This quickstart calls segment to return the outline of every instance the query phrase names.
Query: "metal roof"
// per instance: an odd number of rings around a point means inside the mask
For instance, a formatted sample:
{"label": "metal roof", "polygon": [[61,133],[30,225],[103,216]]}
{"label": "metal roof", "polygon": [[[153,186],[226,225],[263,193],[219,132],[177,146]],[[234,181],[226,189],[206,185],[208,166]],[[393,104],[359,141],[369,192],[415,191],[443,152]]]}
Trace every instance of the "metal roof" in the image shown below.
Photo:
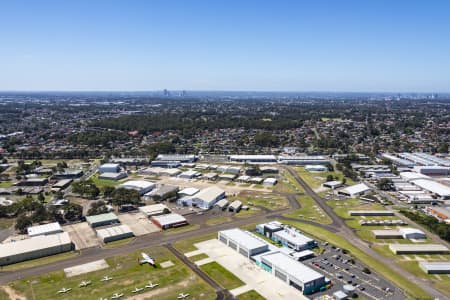
{"label": "metal roof", "polygon": [[156,184],[152,182],[143,180],[130,180],[126,182],[117,186],[117,188],[121,188],[138,189],[143,189],[152,188],[157,185]]}
{"label": "metal roof", "polygon": [[34,237],[27,239],[17,241],[4,244],[0,244],[0,258],[2,258],[20,254],[33,252],[57,246],[70,244],[71,242],[69,235],[66,231],[62,233],[49,235],[42,235]]}
{"label": "metal roof", "polygon": [[292,243],[297,245],[302,244],[306,244],[311,242],[314,241],[314,240],[293,229],[291,229],[285,228],[284,230],[275,232],[274,235],[275,235]]}
{"label": "metal roof", "polygon": [[446,246],[439,244],[389,244],[389,248],[393,251],[396,252],[400,251],[404,252],[404,251],[408,252],[423,251],[437,251],[446,252],[449,250]]}
{"label": "metal roof", "polygon": [[161,226],[173,224],[178,223],[186,222],[186,220],[182,215],[173,213],[171,213],[169,214],[157,216],[153,216],[152,219],[158,222]]}
{"label": "metal roof", "polygon": [[433,262],[422,261],[418,263],[421,267],[427,270],[440,270],[438,271],[450,270],[450,261],[441,261],[437,262],[433,261]]}
{"label": "metal roof", "polygon": [[301,263],[280,252],[273,252],[261,256],[262,260],[269,262],[272,266],[288,274],[290,278],[294,278],[304,283],[310,282],[324,277],[323,275]]}
{"label": "metal roof", "polygon": [[341,190],[339,191],[350,195],[352,195],[361,193],[371,190],[367,185],[363,183],[358,183],[360,184],[353,185],[348,187]]}
{"label": "metal roof", "polygon": [[140,211],[148,215],[151,215],[161,213],[166,209],[168,209],[168,207],[166,205],[159,203],[158,204],[148,205],[140,207],[139,208]]}
{"label": "metal roof", "polygon": [[236,243],[241,247],[243,247],[249,250],[251,249],[255,249],[268,246],[268,243],[249,232],[237,228],[233,228],[235,229],[232,229],[220,231],[220,234],[227,237],[230,241],[231,240]]}
{"label": "metal roof", "polygon": [[441,197],[449,197],[450,195],[450,188],[444,185],[434,181],[422,179],[416,179],[418,180],[413,180],[412,183],[428,191],[438,195]]}
{"label": "metal roof", "polygon": [[121,225],[117,226],[105,228],[104,228],[96,230],[98,236],[104,240],[105,238],[117,236],[125,234],[133,234],[132,230],[130,229],[128,225]]}
{"label": "metal roof", "polygon": [[206,188],[197,193],[194,197],[206,203],[210,203],[213,202],[224,193],[225,193],[224,190],[221,189],[215,186],[211,186],[211,187]]}
{"label": "metal roof", "polygon": [[86,216],[86,219],[89,224],[92,224],[105,222],[118,220],[118,218],[114,213],[110,212],[108,213],[90,216]]}
{"label": "metal roof", "polygon": [[63,231],[59,223],[57,222],[53,222],[55,223],[51,223],[42,225],[28,227],[27,230],[28,235],[31,236],[44,235],[50,233],[62,232]]}

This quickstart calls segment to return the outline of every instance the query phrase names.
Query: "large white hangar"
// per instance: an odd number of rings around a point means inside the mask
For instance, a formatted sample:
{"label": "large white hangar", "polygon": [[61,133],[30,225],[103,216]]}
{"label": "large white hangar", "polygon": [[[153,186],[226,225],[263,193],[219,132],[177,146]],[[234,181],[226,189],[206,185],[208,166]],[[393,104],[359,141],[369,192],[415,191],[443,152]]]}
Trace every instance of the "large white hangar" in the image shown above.
{"label": "large white hangar", "polygon": [[141,196],[155,188],[156,184],[152,182],[143,180],[130,180],[126,182],[117,186],[117,188],[122,188],[127,189],[136,190]]}
{"label": "large white hangar", "polygon": [[12,264],[24,261],[43,257],[70,251],[73,249],[73,245],[67,232],[60,233],[49,235],[41,235],[26,239],[4,244],[0,244],[0,266]]}
{"label": "large white hangar", "polygon": [[425,273],[430,274],[450,274],[450,261],[441,261],[437,262],[435,261],[431,262],[424,261],[420,262],[419,261],[419,266]]}
{"label": "large white hangar", "polygon": [[252,256],[269,250],[269,245],[265,241],[251,233],[247,231],[244,231],[236,228],[217,232],[219,240],[248,258]]}

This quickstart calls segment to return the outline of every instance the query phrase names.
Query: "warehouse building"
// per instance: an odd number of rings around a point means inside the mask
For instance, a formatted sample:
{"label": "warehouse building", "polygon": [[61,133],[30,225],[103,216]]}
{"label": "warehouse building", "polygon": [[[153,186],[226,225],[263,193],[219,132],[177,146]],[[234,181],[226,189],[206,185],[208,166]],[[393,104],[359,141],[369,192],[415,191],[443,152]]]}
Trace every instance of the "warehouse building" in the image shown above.
{"label": "warehouse building", "polygon": [[349,215],[352,216],[394,216],[394,212],[393,211],[383,210],[357,210],[353,211],[349,211]]}
{"label": "warehouse building", "polygon": [[211,173],[207,173],[203,175],[203,178],[210,181],[214,181],[217,180],[218,176],[218,174],[213,172],[209,172]]}
{"label": "warehouse building", "polygon": [[119,173],[120,171],[120,165],[116,163],[108,163],[101,165],[98,169],[98,173],[102,174],[103,173]]}
{"label": "warehouse building", "polygon": [[392,230],[386,229],[388,230],[372,230],[372,232],[375,238],[378,239],[402,239],[403,237],[403,235],[397,230]]}
{"label": "warehouse building", "polygon": [[177,161],[181,163],[192,163],[196,161],[198,157],[196,155],[182,154],[159,154],[156,158],[157,161]]}
{"label": "warehouse building", "polygon": [[42,235],[47,235],[64,232],[58,222],[53,222],[55,223],[51,223],[42,225],[32,226],[27,228],[27,233],[29,237],[32,237]]}
{"label": "warehouse building", "polygon": [[177,193],[179,197],[183,197],[188,196],[190,197],[193,196],[199,192],[200,190],[196,188],[192,187],[187,187],[189,188],[185,188]]}
{"label": "warehouse building", "polygon": [[134,234],[128,225],[118,225],[120,226],[115,226],[96,230],[98,238],[104,243],[106,243],[114,241],[132,237],[134,236]]}
{"label": "warehouse building", "polygon": [[220,174],[219,176],[218,174],[218,179],[221,180],[229,181],[233,181],[237,176],[236,174]]}
{"label": "warehouse building", "polygon": [[329,181],[322,184],[322,186],[327,188],[334,189],[344,186],[343,185],[341,181],[332,180],[334,181]]}
{"label": "warehouse building", "polygon": [[418,229],[414,228],[400,228],[399,231],[403,238],[406,239],[426,239],[426,234],[422,231]]}
{"label": "warehouse building", "polygon": [[175,168],[169,168],[151,167],[147,167],[149,168],[145,168],[138,171],[141,174],[147,175],[162,176],[177,176],[182,173],[181,172],[179,169]]}
{"label": "warehouse building", "polygon": [[242,202],[238,200],[236,200],[231,203],[230,204],[228,207],[228,211],[237,213],[238,212],[241,210],[242,206]]}
{"label": "warehouse building", "polygon": [[152,182],[143,180],[130,180],[126,182],[117,186],[116,188],[121,188],[135,190],[142,196],[155,188],[156,184]]}
{"label": "warehouse building", "polygon": [[446,176],[450,174],[450,167],[436,166],[415,166],[413,169],[415,172],[426,175],[431,176]]}
{"label": "warehouse building", "polygon": [[450,274],[450,261],[442,261],[438,262],[432,261],[434,262],[421,261],[420,263],[419,261],[419,266],[425,273],[430,274]]}
{"label": "warehouse building", "polygon": [[275,163],[277,162],[277,158],[273,155],[232,155],[228,158],[231,162],[248,163]]}
{"label": "warehouse building", "polygon": [[63,179],[61,180],[60,180],[52,186],[54,187],[52,188],[63,189],[67,188],[71,184],[73,180],[71,179]]}
{"label": "warehouse building", "polygon": [[254,255],[265,252],[269,250],[269,244],[262,239],[247,231],[236,228],[233,229],[225,230],[218,232],[218,238],[219,240],[246,257],[249,258]]}
{"label": "warehouse building", "polygon": [[213,207],[215,203],[224,198],[225,198],[225,191],[215,186],[211,186],[211,187],[206,188],[197,193],[193,196],[188,199],[184,200],[183,205],[190,206],[198,207],[204,209],[209,209]]}
{"label": "warehouse building", "polygon": [[412,180],[411,183],[431,193],[442,200],[450,200],[450,188],[440,183],[433,181],[425,179],[415,179],[417,180]]}
{"label": "warehouse building", "polygon": [[429,179],[431,180],[432,178],[426,175],[415,172],[400,172],[399,175],[402,179],[408,182],[413,181],[411,180],[422,179]]}
{"label": "warehouse building", "polygon": [[91,227],[93,228],[108,225],[120,223],[118,218],[114,213],[110,212],[108,213],[90,216],[86,216],[86,220]]}
{"label": "warehouse building", "polygon": [[198,172],[193,170],[190,170],[188,171],[183,172],[179,175],[178,176],[179,178],[188,179],[193,179],[200,176],[202,174]]}
{"label": "warehouse building", "polygon": [[449,250],[446,246],[439,244],[389,244],[389,248],[393,253],[398,255],[405,254],[446,254],[450,251]]}
{"label": "warehouse building", "polygon": [[73,245],[67,232],[60,233],[49,235],[41,235],[26,239],[4,244],[0,244],[0,266],[12,264],[24,261],[48,256],[70,251],[73,249]]}
{"label": "warehouse building", "polygon": [[390,161],[394,164],[398,166],[413,168],[415,164],[412,162],[408,160],[400,158],[396,156],[387,153],[383,153],[385,154],[382,154],[382,157],[389,160]]}
{"label": "warehouse building", "polygon": [[165,214],[170,212],[169,208],[165,205],[160,203],[157,204],[149,205],[139,207],[139,211],[140,211],[149,217]]}
{"label": "warehouse building", "polygon": [[326,165],[330,163],[330,160],[324,156],[279,156],[278,158],[278,162],[282,164],[295,165],[304,165],[302,166],[311,165]]}
{"label": "warehouse building", "polygon": [[277,179],[275,178],[266,178],[265,180],[264,178],[263,185],[269,186],[272,186],[276,185],[277,181]]}
{"label": "warehouse building", "polygon": [[165,184],[161,184],[156,188],[149,192],[144,195],[144,199],[147,200],[161,201],[166,199],[175,198],[179,189],[177,186],[169,185]]}
{"label": "warehouse building", "polygon": [[48,179],[46,178],[29,178],[16,183],[15,186],[44,186],[48,183]]}
{"label": "warehouse building", "polygon": [[171,228],[174,228],[186,225],[188,224],[187,220],[181,215],[173,213],[162,215],[157,216],[153,216],[151,217],[151,221],[157,226],[163,230]]}
{"label": "warehouse building", "polygon": [[67,168],[64,172],[58,173],[53,175],[52,178],[55,179],[74,179],[82,177],[84,174],[83,170],[67,170]]}
{"label": "warehouse building", "polygon": [[220,200],[213,206],[217,207],[222,210],[226,210],[224,209],[229,205],[229,201],[226,200],[226,199],[222,199]]}
{"label": "warehouse building", "polygon": [[181,166],[181,162],[180,161],[164,160],[154,160],[151,162],[151,166],[153,167],[170,168],[177,168]]}
{"label": "warehouse building", "polygon": [[123,179],[127,177],[128,176],[126,172],[113,173],[109,172],[107,172],[99,174],[98,178],[100,179],[107,180],[113,180],[115,181]]}
{"label": "warehouse building", "polygon": [[292,228],[284,227],[283,230],[277,231],[272,234],[272,240],[279,243],[285,247],[292,249],[296,251],[301,251],[313,248],[317,246],[316,241],[304,235],[296,229]]}
{"label": "warehouse building", "polygon": [[440,221],[443,222],[450,224],[450,209],[449,209],[446,207],[445,207],[430,206],[425,209],[427,214],[434,217]]}
{"label": "warehouse building", "polygon": [[352,198],[355,197],[362,195],[363,195],[371,190],[367,185],[363,183],[361,183],[354,185],[350,186],[338,191],[338,194],[344,195]]}
{"label": "warehouse building", "polygon": [[259,260],[257,262],[261,267],[272,274],[279,279],[299,290],[304,294],[311,294],[318,291],[326,285],[325,276],[301,263],[291,258],[287,255],[278,251],[274,251],[261,255]]}

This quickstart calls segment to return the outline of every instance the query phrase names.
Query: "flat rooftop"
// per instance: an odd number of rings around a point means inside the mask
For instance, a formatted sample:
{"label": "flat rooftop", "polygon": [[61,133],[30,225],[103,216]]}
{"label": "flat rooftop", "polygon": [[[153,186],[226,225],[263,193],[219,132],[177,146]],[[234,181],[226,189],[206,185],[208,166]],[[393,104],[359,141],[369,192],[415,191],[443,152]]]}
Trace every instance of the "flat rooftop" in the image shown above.
{"label": "flat rooftop", "polygon": [[71,243],[71,240],[67,231],[62,233],[55,234],[49,235],[42,235],[26,239],[8,243],[4,244],[0,244],[0,258],[7,257],[24,253],[28,253],[37,251],[57,246],[66,245]]}
{"label": "flat rooftop", "polygon": [[252,234],[251,232],[240,230],[242,229],[234,228],[236,229],[231,229],[218,232],[227,237],[227,238],[232,240],[238,244],[243,246],[247,248],[248,249],[253,249],[263,247],[268,245],[268,243]]}

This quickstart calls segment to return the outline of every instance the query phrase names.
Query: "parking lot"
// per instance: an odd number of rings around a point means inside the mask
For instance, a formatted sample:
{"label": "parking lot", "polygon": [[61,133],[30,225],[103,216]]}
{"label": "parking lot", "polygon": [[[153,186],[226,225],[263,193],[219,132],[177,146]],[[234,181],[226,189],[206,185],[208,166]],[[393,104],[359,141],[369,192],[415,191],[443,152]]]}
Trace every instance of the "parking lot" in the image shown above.
{"label": "parking lot", "polygon": [[323,274],[331,280],[333,284],[332,288],[323,292],[314,294],[313,298],[326,294],[331,295],[336,291],[341,290],[345,292],[343,288],[344,285],[352,285],[355,289],[355,293],[361,296],[365,299],[406,299],[401,291],[390,283],[373,273],[368,274],[364,272],[364,266],[359,262],[348,255],[344,254],[342,250],[326,243],[320,246],[324,249],[323,253],[315,257],[303,261],[303,263]]}

